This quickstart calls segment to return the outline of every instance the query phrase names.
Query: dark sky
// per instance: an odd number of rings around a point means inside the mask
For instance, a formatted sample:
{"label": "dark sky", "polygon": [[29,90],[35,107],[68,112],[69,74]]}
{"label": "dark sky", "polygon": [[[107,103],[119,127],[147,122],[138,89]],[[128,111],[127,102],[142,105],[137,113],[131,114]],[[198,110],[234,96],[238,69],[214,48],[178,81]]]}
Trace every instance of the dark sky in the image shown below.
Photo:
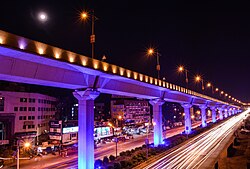
{"label": "dark sky", "polygon": [[[140,0],[64,0],[9,0],[1,3],[0,8],[0,29],[35,40],[43,42],[89,56],[91,56],[91,47],[89,43],[89,36],[91,32],[91,22],[81,22],[79,19],[79,12],[84,9],[89,10],[94,9],[98,19],[95,23],[96,45],[96,58],[101,59],[104,53],[107,58],[107,62],[137,71],[151,76],[158,77],[155,70],[156,62],[156,57],[151,58],[146,56],[146,49],[150,46],[157,48],[160,54],[161,73],[161,77],[166,77],[167,81],[175,83],[184,86],[184,77],[177,74],[176,71],[177,66],[181,64],[185,65],[190,72],[189,77],[191,83],[193,80],[193,75],[197,73],[202,74],[205,81],[210,81],[217,87],[236,98],[244,102],[250,102],[250,96],[249,60],[250,50],[250,7],[247,1],[217,1],[211,2],[207,1],[203,2],[171,0],[173,1],[153,0]],[[44,23],[38,22],[37,15],[41,11],[47,12],[49,19]]]}

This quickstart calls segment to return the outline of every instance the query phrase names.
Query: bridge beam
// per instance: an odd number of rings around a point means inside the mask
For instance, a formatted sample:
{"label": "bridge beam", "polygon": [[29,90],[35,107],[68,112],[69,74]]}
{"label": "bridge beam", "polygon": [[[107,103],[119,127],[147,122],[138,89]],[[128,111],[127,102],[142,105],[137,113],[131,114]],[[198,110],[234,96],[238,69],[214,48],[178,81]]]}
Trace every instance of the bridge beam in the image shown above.
{"label": "bridge beam", "polygon": [[183,109],[184,107],[185,119],[185,132],[186,134],[190,134],[192,129],[191,123],[190,110],[190,108],[193,106],[190,104],[182,104]]}
{"label": "bridge beam", "polygon": [[164,100],[160,99],[154,99],[156,100],[151,100],[150,103],[153,107],[153,120],[155,124],[154,125],[154,146],[156,147],[161,144],[163,143],[163,139],[162,126],[162,106],[165,102]]}
{"label": "bridge beam", "polygon": [[74,97],[77,98],[78,102],[78,124],[79,128],[78,135],[78,168],[81,169],[94,169],[94,136],[93,138],[94,132],[94,100],[99,96],[99,92],[95,91],[91,89],[87,89],[84,91],[77,91],[73,92]]}

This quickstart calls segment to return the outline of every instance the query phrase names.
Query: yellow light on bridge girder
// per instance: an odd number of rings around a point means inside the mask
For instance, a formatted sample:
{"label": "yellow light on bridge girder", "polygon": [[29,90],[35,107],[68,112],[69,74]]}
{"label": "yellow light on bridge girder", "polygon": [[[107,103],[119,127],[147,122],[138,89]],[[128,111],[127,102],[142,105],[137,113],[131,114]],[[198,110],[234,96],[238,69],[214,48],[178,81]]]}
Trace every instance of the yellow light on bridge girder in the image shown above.
{"label": "yellow light on bridge girder", "polygon": [[138,76],[140,77],[140,81],[143,81],[143,75],[141,74]]}
{"label": "yellow light on bridge girder", "polygon": [[108,64],[103,62],[101,62],[102,66],[103,66],[103,70],[106,71],[108,70]]}
{"label": "yellow light on bridge girder", "polygon": [[55,56],[56,59],[59,59],[60,57],[59,53],[56,53]]}
{"label": "yellow light on bridge girder", "polygon": [[94,65],[94,69],[98,69],[99,66],[97,61],[96,61],[92,64],[94,64],[93,67]]}
{"label": "yellow light on bridge girder", "polygon": [[137,79],[138,77],[138,73],[134,72],[134,79]]}
{"label": "yellow light on bridge girder", "polygon": [[38,48],[38,52],[40,55],[44,54],[44,49],[40,48]]}
{"label": "yellow light on bridge girder", "polygon": [[112,71],[115,75],[117,72],[117,66],[112,65]]}
{"label": "yellow light on bridge girder", "polygon": [[130,78],[131,77],[131,73],[128,69],[127,71],[127,77]]}
{"label": "yellow light on bridge girder", "polygon": [[87,59],[81,58],[82,65],[85,66],[87,65]]}
{"label": "yellow light on bridge girder", "polygon": [[0,44],[3,44],[3,39],[4,38],[0,37]]}
{"label": "yellow light on bridge girder", "polygon": [[151,76],[150,78],[150,82],[152,85],[153,81],[153,78]]}
{"label": "yellow light on bridge girder", "polygon": [[120,68],[120,75],[123,76],[124,74],[124,69],[122,68]]}

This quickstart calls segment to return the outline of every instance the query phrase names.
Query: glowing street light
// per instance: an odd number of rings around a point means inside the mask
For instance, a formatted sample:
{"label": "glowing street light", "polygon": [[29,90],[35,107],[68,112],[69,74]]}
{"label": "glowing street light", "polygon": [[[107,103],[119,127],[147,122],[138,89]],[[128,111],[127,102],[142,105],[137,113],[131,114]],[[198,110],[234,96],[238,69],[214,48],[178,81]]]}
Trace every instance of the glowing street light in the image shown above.
{"label": "glowing street light", "polygon": [[156,52],[157,61],[156,69],[158,73],[158,79],[160,79],[160,65],[159,58],[160,54],[157,52],[159,51],[155,51],[153,48],[149,48],[147,52],[147,54],[151,56],[155,54]]}
{"label": "glowing street light", "polygon": [[90,41],[92,47],[92,51],[91,56],[92,54],[92,60],[94,57],[94,48],[95,38],[94,27],[94,23],[97,18],[96,16],[95,18],[94,11],[93,9],[91,13],[83,12],[82,12],[80,16],[82,20],[84,20],[88,19],[89,15],[91,18],[92,26],[91,30]]}
{"label": "glowing street light", "polygon": [[200,75],[197,75],[195,78],[196,83],[197,82],[200,82],[201,81],[202,86],[202,90],[204,90],[204,87],[203,80]]}
{"label": "glowing street light", "polygon": [[[19,163],[20,159],[19,157],[20,155],[20,140],[17,140],[17,169],[21,168],[20,167],[20,161]],[[25,148],[29,148],[31,146],[30,142],[24,142],[23,145]]]}
{"label": "glowing street light", "polygon": [[211,87],[212,93],[214,93],[213,86],[209,81],[207,84],[208,89],[209,88]]}
{"label": "glowing street light", "polygon": [[183,66],[179,66],[178,68],[178,72],[182,72],[185,71],[185,76],[186,88],[188,88],[188,73],[187,69]]}

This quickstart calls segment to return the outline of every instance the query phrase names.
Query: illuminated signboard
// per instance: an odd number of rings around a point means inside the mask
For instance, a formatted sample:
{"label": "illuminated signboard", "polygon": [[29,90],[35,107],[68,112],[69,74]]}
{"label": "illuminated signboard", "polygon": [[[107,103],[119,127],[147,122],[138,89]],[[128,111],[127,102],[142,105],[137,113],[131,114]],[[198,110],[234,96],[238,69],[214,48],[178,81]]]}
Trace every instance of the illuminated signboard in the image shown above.
{"label": "illuminated signboard", "polygon": [[64,134],[67,133],[73,133],[78,132],[78,126],[74,127],[71,127],[63,128],[63,132]]}

